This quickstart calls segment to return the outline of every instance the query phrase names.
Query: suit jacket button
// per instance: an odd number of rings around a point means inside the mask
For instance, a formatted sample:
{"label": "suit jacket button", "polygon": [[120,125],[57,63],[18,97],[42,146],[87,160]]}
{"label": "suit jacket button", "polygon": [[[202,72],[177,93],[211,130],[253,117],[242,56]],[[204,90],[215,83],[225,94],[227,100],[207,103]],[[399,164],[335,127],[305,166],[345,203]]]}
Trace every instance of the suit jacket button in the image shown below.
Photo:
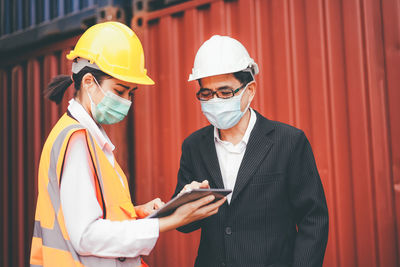
{"label": "suit jacket button", "polygon": [[227,235],[231,235],[232,234],[232,230],[231,227],[227,227],[225,228],[225,232]]}

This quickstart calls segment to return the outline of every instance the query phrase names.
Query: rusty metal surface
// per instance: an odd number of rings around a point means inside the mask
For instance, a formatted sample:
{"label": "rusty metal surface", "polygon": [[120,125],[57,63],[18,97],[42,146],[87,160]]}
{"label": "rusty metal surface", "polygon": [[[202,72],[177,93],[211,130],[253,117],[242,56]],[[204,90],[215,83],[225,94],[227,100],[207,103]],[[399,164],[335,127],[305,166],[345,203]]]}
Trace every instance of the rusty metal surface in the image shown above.
{"label": "rusty metal surface", "polygon": [[[195,95],[197,84],[187,82],[196,51],[202,43],[214,34],[228,34],[240,40],[259,64],[258,89],[252,106],[270,119],[282,121],[303,129],[309,138],[313,148],[326,193],[330,214],[330,232],[324,267],[369,266],[399,266],[400,214],[400,66],[400,3],[394,0],[241,0],[233,1],[211,0],[194,0],[162,10],[148,13],[141,13],[132,20],[132,26],[143,41],[149,75],[156,81],[156,86],[141,86],[135,96],[133,107],[127,120],[106,130],[116,147],[116,157],[129,177],[135,202],[142,203],[158,197],[168,201],[174,189],[179,162],[181,143],[190,133],[207,124]],[[74,94],[70,89],[59,107],[43,98],[42,91],[53,76],[59,73],[70,74],[71,63],[64,58],[78,38],[74,37],[57,43],[47,44],[38,49],[19,54],[0,62],[0,97],[1,101],[0,164],[0,217],[0,266],[27,266],[37,192],[37,171],[41,148],[51,128],[67,107],[67,102]],[[146,259],[150,266],[191,266],[195,260],[200,232],[187,235],[171,232],[161,235],[154,251]]]}

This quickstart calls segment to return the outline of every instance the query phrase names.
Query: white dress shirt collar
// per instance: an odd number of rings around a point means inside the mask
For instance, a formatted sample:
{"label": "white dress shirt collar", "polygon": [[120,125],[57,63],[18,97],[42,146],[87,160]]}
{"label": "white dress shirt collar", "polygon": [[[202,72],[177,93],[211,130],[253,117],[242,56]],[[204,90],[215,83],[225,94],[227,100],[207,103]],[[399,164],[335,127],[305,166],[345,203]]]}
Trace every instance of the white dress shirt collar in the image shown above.
{"label": "white dress shirt collar", "polygon": [[219,135],[219,131],[215,126],[214,129],[214,140],[219,143],[222,144],[225,149],[232,153],[240,153],[246,148],[251,132],[253,129],[256,122],[257,117],[253,109],[249,108],[250,112],[250,120],[248,126],[244,135],[242,139],[239,143],[235,145],[227,141],[221,140]]}
{"label": "white dress shirt collar", "polygon": [[90,133],[95,139],[97,143],[98,143],[102,150],[107,150],[111,152],[116,148],[114,146],[103,128],[95,122],[79,102],[72,98],[69,102],[68,110],[75,119],[87,129],[88,129]]}

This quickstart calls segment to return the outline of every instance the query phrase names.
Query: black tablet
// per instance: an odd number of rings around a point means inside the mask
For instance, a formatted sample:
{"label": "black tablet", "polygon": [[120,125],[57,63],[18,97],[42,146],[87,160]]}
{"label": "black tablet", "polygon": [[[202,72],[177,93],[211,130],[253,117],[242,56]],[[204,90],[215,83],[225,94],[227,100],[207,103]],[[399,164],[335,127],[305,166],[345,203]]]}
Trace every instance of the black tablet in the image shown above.
{"label": "black tablet", "polygon": [[224,189],[192,189],[187,191],[182,194],[175,197],[165,204],[162,208],[158,210],[146,217],[147,218],[159,218],[167,216],[173,213],[178,207],[182,205],[199,199],[206,196],[211,195],[215,195],[215,201],[224,197],[232,192],[232,190]]}

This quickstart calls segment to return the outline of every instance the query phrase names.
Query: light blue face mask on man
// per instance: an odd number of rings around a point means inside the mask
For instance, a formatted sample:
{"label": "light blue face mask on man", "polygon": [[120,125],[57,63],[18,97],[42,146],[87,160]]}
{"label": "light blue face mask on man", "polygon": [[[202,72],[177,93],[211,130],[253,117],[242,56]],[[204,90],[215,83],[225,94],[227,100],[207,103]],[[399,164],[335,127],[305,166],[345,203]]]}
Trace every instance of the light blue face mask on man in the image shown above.
{"label": "light blue face mask on man", "polygon": [[250,101],[242,113],[240,106],[242,97],[247,88],[250,83],[246,85],[246,86],[240,94],[227,99],[215,98],[205,101],[200,101],[202,110],[203,113],[211,124],[217,128],[222,130],[229,129],[236,125],[240,120],[246,112],[250,105]]}
{"label": "light blue face mask on man", "polygon": [[103,124],[113,124],[122,121],[126,116],[131,106],[132,102],[124,98],[118,96],[114,94],[109,91],[105,92],[101,87],[95,78],[94,79],[96,83],[104,95],[103,99],[96,106],[88,92],[87,91],[91,104],[91,110],[93,117],[98,123]]}

